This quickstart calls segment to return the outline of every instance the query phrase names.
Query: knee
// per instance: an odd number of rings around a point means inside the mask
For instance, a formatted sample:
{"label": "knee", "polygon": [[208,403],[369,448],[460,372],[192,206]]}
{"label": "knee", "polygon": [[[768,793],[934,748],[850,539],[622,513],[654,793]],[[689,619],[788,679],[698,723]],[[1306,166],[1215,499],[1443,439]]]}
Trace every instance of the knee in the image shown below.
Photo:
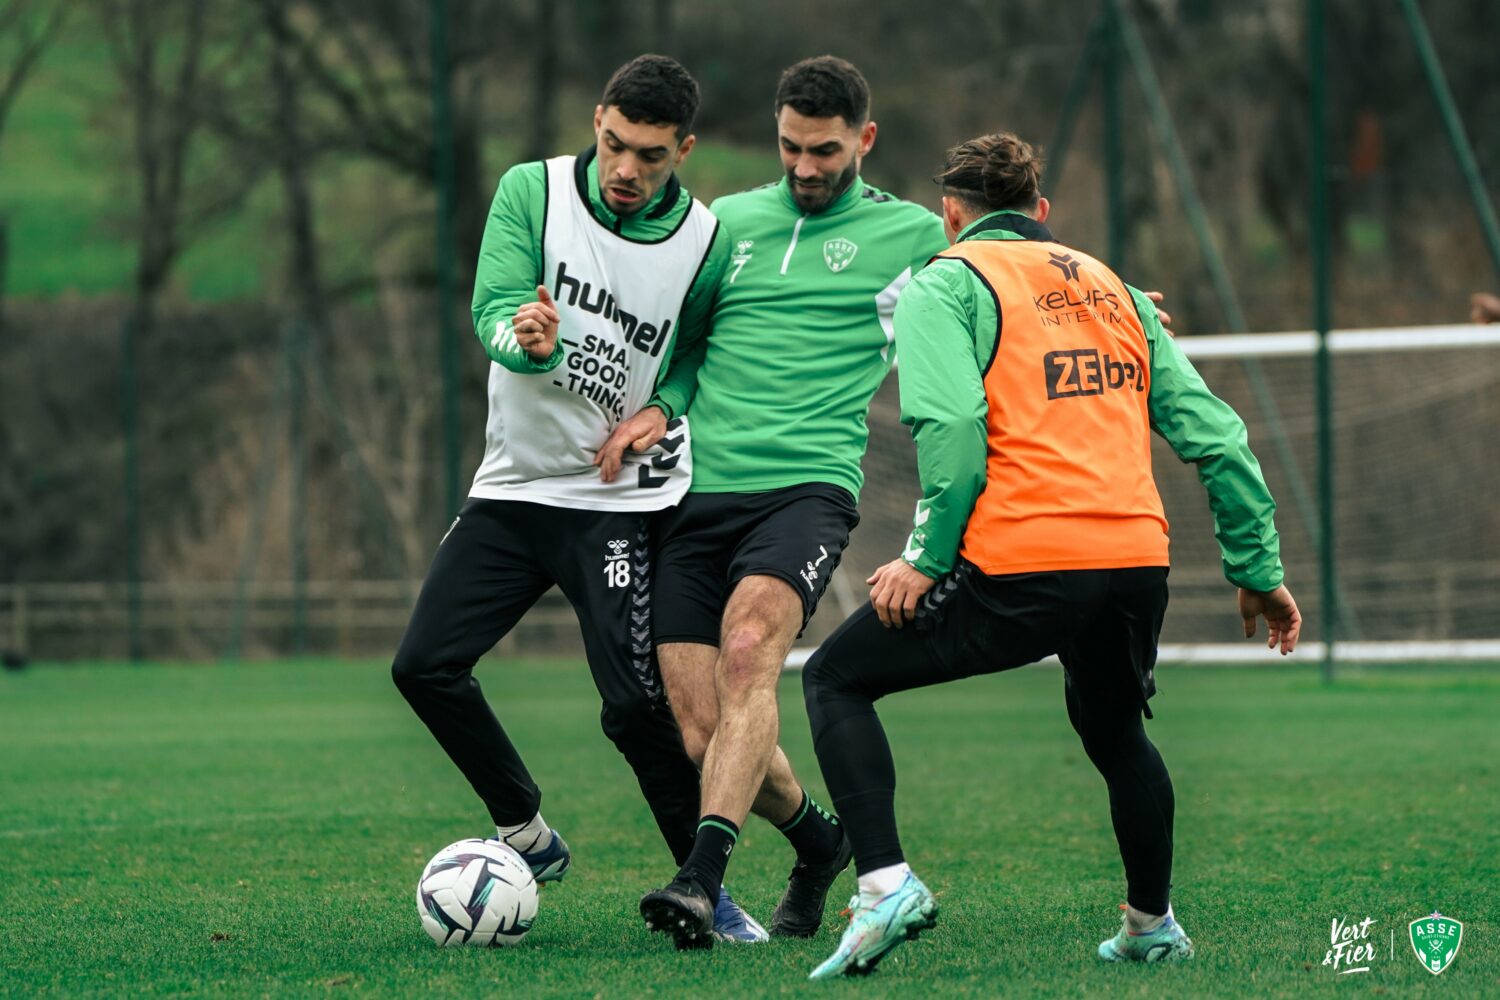
{"label": "knee", "polygon": [[616,743],[634,734],[649,730],[655,720],[652,703],[644,696],[606,702],[601,709],[601,726],[606,736]]}
{"label": "knee", "polygon": [[804,702],[810,723],[814,731],[818,730],[822,712],[820,695],[823,689],[825,679],[824,674],[826,659],[821,657],[821,648],[812,655],[804,666],[801,677]]}
{"label": "knee", "polygon": [[870,690],[855,665],[859,661],[851,655],[849,648],[834,639],[824,643],[810,656],[804,667],[802,680],[805,701],[811,706],[817,699],[858,696],[872,701],[879,697]]}
{"label": "knee", "polygon": [[804,701],[810,723],[815,735],[827,728],[835,718],[847,714],[847,706],[865,707],[874,702],[872,698],[855,689],[848,674],[838,668],[839,659],[828,655],[828,645],[824,644],[810,658],[802,671],[802,682]]}
{"label": "knee", "polygon": [[409,696],[422,690],[430,685],[435,673],[434,667],[429,658],[406,648],[402,647],[394,658],[391,669],[392,680],[397,688],[405,695]]}
{"label": "knee", "polygon": [[816,700],[818,695],[826,686],[828,681],[827,670],[827,658],[824,652],[824,647],[820,646],[811,656],[804,666],[802,673],[802,684],[804,699],[810,710]]}
{"label": "knee", "polygon": [[1140,718],[1139,710],[1122,712],[1117,709],[1091,705],[1082,709],[1074,720],[1074,725],[1086,754],[1099,770],[1106,775],[1131,763],[1148,744]]}
{"label": "knee", "polygon": [[769,663],[768,658],[772,653],[773,631],[766,622],[752,619],[735,624],[729,628],[723,638],[719,660],[720,681],[726,693],[738,694],[763,683],[767,676],[775,677],[780,665]]}
{"label": "knee", "polygon": [[772,636],[772,630],[768,623],[758,618],[748,618],[741,621],[731,624],[724,635],[720,655],[720,663],[744,663],[760,658]]}
{"label": "knee", "polygon": [[1082,722],[1082,708],[1076,692],[1069,677],[1065,673],[1065,704],[1067,716],[1072,729],[1081,737],[1085,734]]}

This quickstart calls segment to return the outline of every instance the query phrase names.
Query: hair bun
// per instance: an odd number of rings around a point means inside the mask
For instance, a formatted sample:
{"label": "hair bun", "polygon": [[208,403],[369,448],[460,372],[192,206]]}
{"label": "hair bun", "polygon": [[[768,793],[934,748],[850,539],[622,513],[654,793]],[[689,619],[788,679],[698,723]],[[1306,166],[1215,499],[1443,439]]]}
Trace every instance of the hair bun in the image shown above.
{"label": "hair bun", "polygon": [[935,178],[948,191],[975,202],[974,207],[987,211],[1034,208],[1040,196],[1041,159],[1032,146],[1012,133],[1002,132],[981,136],[959,144],[948,151],[944,167]]}
{"label": "hair bun", "polygon": [[1040,166],[1031,146],[1010,133],[1000,133],[993,137],[994,141],[987,150],[982,169],[985,198],[991,205],[1009,207],[1024,203],[1034,203],[1039,191]]}

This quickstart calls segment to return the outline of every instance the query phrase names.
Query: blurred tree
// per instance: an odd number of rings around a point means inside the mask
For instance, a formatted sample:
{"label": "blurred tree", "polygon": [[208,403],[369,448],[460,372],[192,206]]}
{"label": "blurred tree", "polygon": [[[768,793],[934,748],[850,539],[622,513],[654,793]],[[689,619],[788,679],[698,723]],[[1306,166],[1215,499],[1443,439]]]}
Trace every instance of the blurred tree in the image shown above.
{"label": "blurred tree", "polygon": [[[109,42],[109,53],[127,109],[126,127],[135,171],[135,195],[131,224],[136,244],[131,317],[136,336],[145,339],[150,333],[157,303],[183,250],[204,228],[238,205],[249,181],[238,170],[224,170],[204,156],[205,123],[203,93],[210,78],[227,73],[226,66],[241,50],[229,46],[209,60],[209,6],[192,0],[93,0]],[[231,25],[217,25],[228,32]]]}
{"label": "blurred tree", "polygon": [[42,54],[58,35],[68,15],[68,7],[60,4],[46,5],[33,0],[3,0],[0,4],[0,63],[6,67],[0,77],[0,135],[3,135],[8,115],[23,86]]}
{"label": "blurred tree", "polygon": [[[60,4],[47,7],[33,0],[0,0],[0,62],[5,68],[0,74],[0,141],[3,141],[8,116],[24,85],[43,53],[57,36],[66,20],[69,8]],[[8,220],[0,213],[0,333],[4,328],[4,310],[8,264]]]}
{"label": "blurred tree", "polygon": [[[0,0],[0,127],[7,126],[2,195],[33,211],[20,154],[57,139],[34,127],[33,102],[53,113],[89,101],[89,148],[119,137],[118,155],[83,164],[127,219],[141,261],[131,285],[144,304],[162,303],[140,350],[142,441],[170,440],[142,462],[150,575],[225,579],[242,534],[283,345],[266,333],[296,314],[309,317],[308,549],[317,577],[393,577],[418,573],[444,525],[432,271],[433,134],[429,3],[422,0]],[[854,60],[869,77],[880,136],[865,177],[902,196],[932,205],[931,166],[953,141],[1001,128],[1047,143],[1100,0],[955,0],[942,12],[893,0],[765,0],[741,5],[652,0],[447,0],[454,78],[456,261],[472,268],[498,171],[519,160],[575,151],[587,140],[587,116],[614,66],[643,50],[680,57],[704,88],[698,148],[686,172],[695,195],[709,197],[778,177],[771,100],[780,69],[803,57],[830,51]],[[1306,323],[1307,164],[1305,0],[1121,0],[1144,37],[1212,223],[1254,329],[1291,329]],[[1456,321],[1489,272],[1449,150],[1395,0],[1328,0],[1331,175],[1342,246],[1336,317],[1341,326]],[[0,578],[91,579],[124,562],[117,519],[77,523],[104,470],[120,462],[112,386],[110,367],[69,365],[70,352],[108,358],[118,303],[105,300],[12,301],[0,356],[0,548]],[[1167,290],[1182,333],[1219,330],[1223,321],[1130,72],[1124,72],[1125,178],[1131,276]],[[1496,0],[1424,0],[1422,5],[1461,113],[1492,184],[1500,153],[1500,99],[1491,25]],[[225,215],[277,254],[272,278],[256,300],[196,306],[168,297],[180,256]],[[1100,97],[1096,74],[1058,191],[1046,177],[1058,237],[1097,253],[1106,246]],[[481,437],[485,356],[462,336],[464,435],[473,460]],[[54,55],[36,53],[53,39],[58,66],[89,65],[60,100],[39,79]],[[287,575],[286,531],[267,531],[265,575]],[[16,259],[38,253],[12,228]],[[234,253],[219,253],[214,266],[235,268]]]}
{"label": "blurred tree", "polygon": [[674,29],[676,0],[653,0],[652,11],[652,31],[653,37],[651,46],[655,51],[665,54],[670,54],[674,48],[675,38]]}
{"label": "blurred tree", "polygon": [[[429,5],[400,0],[305,0],[296,4],[272,4],[268,9],[289,43],[301,84],[317,104],[308,117],[309,138],[316,135],[320,145],[370,155],[430,190],[434,182],[434,139],[431,110],[431,72],[428,25]],[[497,26],[507,26],[507,37],[536,39],[553,12],[546,0],[523,8],[518,0],[453,0],[449,4],[450,71],[453,79],[452,118],[455,189],[453,218],[461,275],[460,290],[467,290],[482,237],[492,185],[482,166],[480,114],[494,76],[508,66],[497,50]]]}
{"label": "blurred tree", "polygon": [[556,113],[557,93],[557,81],[560,47],[557,35],[557,4],[552,0],[536,0],[531,100],[527,143],[521,159],[527,161],[541,159],[554,155],[557,141]]}

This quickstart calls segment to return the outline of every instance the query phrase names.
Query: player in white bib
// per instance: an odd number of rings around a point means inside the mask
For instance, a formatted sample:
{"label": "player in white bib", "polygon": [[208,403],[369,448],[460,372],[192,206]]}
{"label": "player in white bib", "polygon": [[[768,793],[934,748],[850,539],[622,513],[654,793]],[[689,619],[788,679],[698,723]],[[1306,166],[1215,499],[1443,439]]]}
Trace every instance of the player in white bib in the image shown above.
{"label": "player in white bib", "polygon": [[[691,456],[685,411],[696,383],[691,368],[674,382],[674,362],[699,345],[729,256],[728,242],[711,213],[680,186],[673,172],[693,148],[698,86],[681,66],[667,57],[647,55],[628,62],[611,77],[595,115],[596,144],[578,155],[516,165],[502,178],[490,212],[478,263],[473,306],[476,332],[491,360],[485,455],[462,510],[440,544],[392,668],[397,686],[484,802],[502,840],[522,853],[539,882],[562,878],[572,861],[566,844],[541,816],[541,793],[472,676],[475,663],[555,584],[577,612],[593,678],[603,700],[602,726],[630,765],[674,858],[680,863],[691,849],[698,821],[699,777],[668,706],[651,645],[651,513],[676,503],[690,482]],[[651,405],[667,418],[667,434],[642,452],[628,451],[611,483],[601,481],[595,457],[617,425]],[[715,933],[723,940],[764,941],[766,933],[724,893],[715,912]]]}

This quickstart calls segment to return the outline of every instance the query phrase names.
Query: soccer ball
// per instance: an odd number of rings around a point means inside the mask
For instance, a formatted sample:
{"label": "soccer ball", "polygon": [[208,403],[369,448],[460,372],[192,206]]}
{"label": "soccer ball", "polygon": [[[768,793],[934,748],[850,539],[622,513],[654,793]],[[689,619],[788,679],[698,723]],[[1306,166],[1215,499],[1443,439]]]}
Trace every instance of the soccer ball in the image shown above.
{"label": "soccer ball", "polygon": [[416,905],[424,929],[440,945],[508,946],[518,943],[530,929],[538,910],[537,886],[529,868],[516,851],[501,842],[476,839],[461,840],[444,848],[426,866],[416,888]]}

